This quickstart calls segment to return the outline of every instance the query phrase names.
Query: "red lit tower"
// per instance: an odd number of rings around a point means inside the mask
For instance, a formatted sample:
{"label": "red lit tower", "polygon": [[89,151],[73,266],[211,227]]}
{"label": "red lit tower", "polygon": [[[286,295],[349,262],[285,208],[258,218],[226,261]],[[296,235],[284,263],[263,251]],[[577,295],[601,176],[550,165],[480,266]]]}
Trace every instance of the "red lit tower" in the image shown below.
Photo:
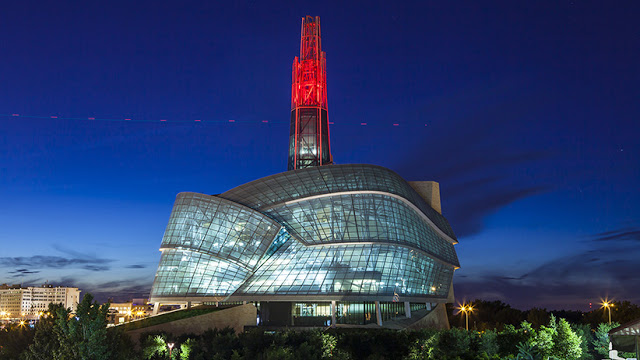
{"label": "red lit tower", "polygon": [[326,57],[321,48],[320,17],[307,16],[302,19],[300,57],[295,57],[293,64],[292,77],[292,88],[290,138],[288,166],[288,170],[331,164],[333,162],[330,150],[329,130],[327,108],[326,67]]}

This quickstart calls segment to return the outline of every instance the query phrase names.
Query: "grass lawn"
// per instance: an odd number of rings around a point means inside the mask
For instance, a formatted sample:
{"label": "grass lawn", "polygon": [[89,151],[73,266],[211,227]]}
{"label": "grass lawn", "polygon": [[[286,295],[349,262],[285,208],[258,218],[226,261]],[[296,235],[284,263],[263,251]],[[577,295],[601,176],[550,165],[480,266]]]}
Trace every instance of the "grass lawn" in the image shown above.
{"label": "grass lawn", "polygon": [[130,322],[123,325],[117,326],[117,328],[126,331],[138,329],[160,324],[201,315],[225,309],[230,307],[199,306],[198,307],[171,312],[166,314],[162,314],[137,321]]}

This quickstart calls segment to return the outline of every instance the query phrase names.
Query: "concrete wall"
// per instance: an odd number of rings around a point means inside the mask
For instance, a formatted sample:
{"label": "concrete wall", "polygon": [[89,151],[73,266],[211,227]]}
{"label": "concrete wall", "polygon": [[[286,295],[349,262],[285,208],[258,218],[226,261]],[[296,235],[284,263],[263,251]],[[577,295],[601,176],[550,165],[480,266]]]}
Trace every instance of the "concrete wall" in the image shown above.
{"label": "concrete wall", "polygon": [[444,303],[439,303],[433,310],[421,319],[413,323],[406,328],[409,329],[419,329],[428,328],[442,330],[446,330],[450,328],[446,310]]}
{"label": "concrete wall", "polygon": [[439,183],[432,181],[408,181],[409,185],[435,210],[442,215],[440,195]]}
{"label": "concrete wall", "polygon": [[246,304],[201,315],[166,323],[133,330],[126,332],[136,344],[142,333],[161,331],[175,335],[188,334],[188,333],[201,334],[209,329],[216,328],[221,329],[227,327],[232,327],[237,333],[244,332],[244,326],[256,326],[257,310],[253,304]]}

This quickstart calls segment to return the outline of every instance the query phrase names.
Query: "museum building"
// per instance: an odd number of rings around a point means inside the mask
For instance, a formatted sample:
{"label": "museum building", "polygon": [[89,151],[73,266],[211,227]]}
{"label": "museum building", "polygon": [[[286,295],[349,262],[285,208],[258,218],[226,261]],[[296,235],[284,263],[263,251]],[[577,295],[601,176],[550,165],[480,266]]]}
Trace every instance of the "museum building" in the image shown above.
{"label": "museum building", "polygon": [[431,181],[408,182],[394,172],[381,166],[361,164],[334,165],[330,150],[326,95],[325,53],[320,50],[320,19],[307,16],[302,21],[301,55],[294,60],[290,141],[287,171],[250,182],[217,195],[209,195],[187,192],[178,194],[160,248],[162,253],[149,301],[157,304],[173,304],[254,303],[258,309],[258,324],[276,326],[324,326],[340,324],[363,325],[410,317],[412,312],[432,310],[439,304],[453,301],[452,277],[459,264],[454,247],[457,240],[448,222],[441,214],[439,184]]}

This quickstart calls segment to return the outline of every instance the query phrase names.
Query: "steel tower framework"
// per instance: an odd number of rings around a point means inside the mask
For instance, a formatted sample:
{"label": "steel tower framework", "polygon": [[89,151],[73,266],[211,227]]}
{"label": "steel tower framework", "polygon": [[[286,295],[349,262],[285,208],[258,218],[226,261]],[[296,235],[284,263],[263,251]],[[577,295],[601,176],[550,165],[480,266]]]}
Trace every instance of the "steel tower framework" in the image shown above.
{"label": "steel tower framework", "polygon": [[327,110],[326,65],[326,58],[321,46],[320,17],[307,16],[302,19],[300,53],[300,57],[295,57],[292,72],[292,85],[290,139],[288,163],[288,170],[332,164],[333,160],[330,150],[329,128]]}

